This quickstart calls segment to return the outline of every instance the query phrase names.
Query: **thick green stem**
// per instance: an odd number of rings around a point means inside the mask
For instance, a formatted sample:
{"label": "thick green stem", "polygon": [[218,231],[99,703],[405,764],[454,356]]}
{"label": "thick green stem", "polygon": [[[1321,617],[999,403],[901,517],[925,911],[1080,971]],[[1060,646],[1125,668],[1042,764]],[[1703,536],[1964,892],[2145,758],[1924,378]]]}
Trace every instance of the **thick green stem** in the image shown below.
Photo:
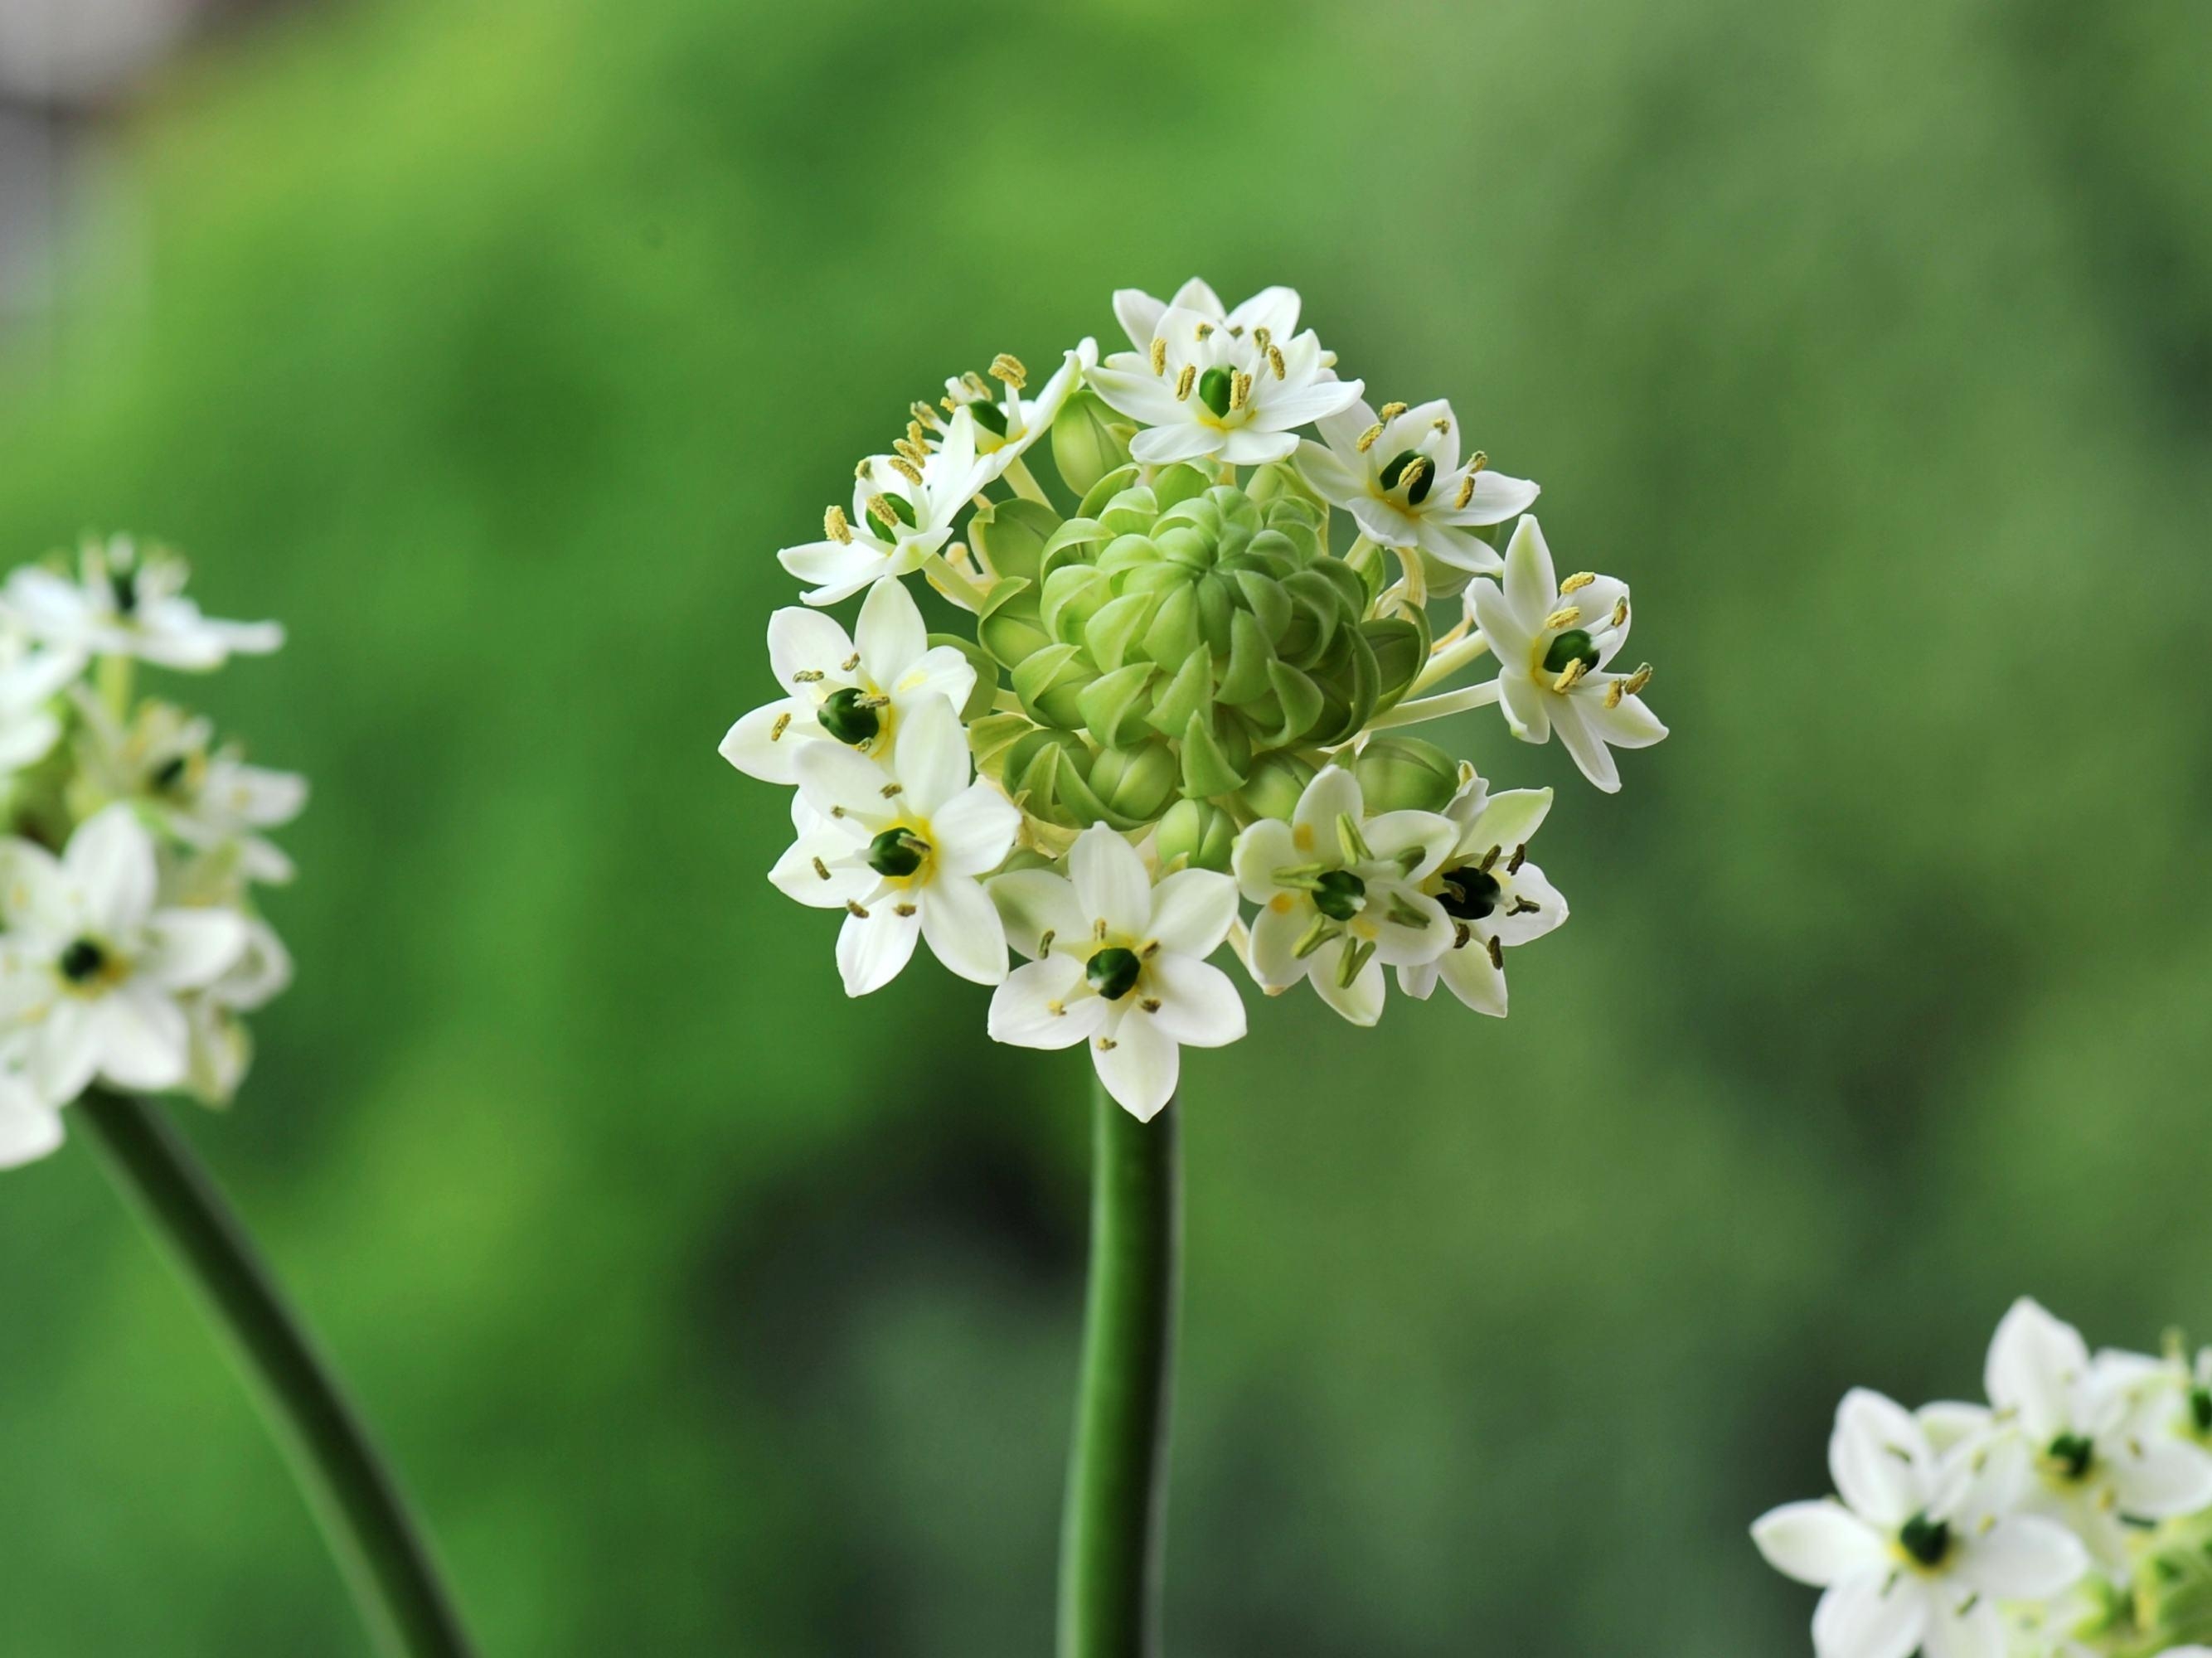
{"label": "thick green stem", "polygon": [[70,1114],[89,1126],[109,1171],[220,1327],[329,1540],[378,1652],[388,1658],[465,1658],[471,1645],[395,1482],[278,1290],[231,1208],[184,1139],[155,1105],[94,1090]]}
{"label": "thick green stem", "polygon": [[1160,1651],[1160,1607],[1172,1359],[1182,1236],[1177,1109],[1173,1102],[1149,1123],[1139,1122],[1115,1103],[1101,1085],[1096,1091],[1091,1249],[1083,1355],[1062,1537],[1058,1650],[1060,1658],[1152,1658]]}

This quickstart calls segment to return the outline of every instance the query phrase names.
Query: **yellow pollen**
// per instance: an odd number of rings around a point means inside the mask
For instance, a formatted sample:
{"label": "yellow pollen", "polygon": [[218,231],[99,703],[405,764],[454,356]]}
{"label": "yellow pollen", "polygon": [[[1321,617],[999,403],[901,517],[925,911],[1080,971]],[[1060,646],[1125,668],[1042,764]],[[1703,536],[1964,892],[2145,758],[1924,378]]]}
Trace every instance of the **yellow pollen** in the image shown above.
{"label": "yellow pollen", "polygon": [[1063,1017],[1066,1010],[1063,1002],[1057,1000],[1050,1000],[1046,1004],[1048,1012],[1054,1017]]}
{"label": "yellow pollen", "polygon": [[1263,325],[1253,330],[1253,343],[1257,349],[1264,353],[1271,349],[1272,331]]}
{"label": "yellow pollen", "polygon": [[1426,457],[1419,457],[1406,466],[1400,477],[1400,484],[1410,494],[1413,489],[1417,488],[1432,468],[1432,464]]}
{"label": "yellow pollen", "polygon": [[860,654],[856,651],[847,659],[841,665],[841,671],[849,673],[858,667],[861,660]]}
{"label": "yellow pollen", "polygon": [[1289,914],[1295,905],[1289,894],[1279,892],[1269,900],[1269,908],[1279,914]]}
{"label": "yellow pollen", "polygon": [[1479,473],[1487,466],[1488,459],[1486,452],[1477,450],[1470,459],[1468,464],[1468,470],[1471,475]]}
{"label": "yellow pollen", "polygon": [[1503,970],[1503,949],[1499,939],[1495,936],[1492,936],[1486,941],[1488,953],[1494,969]]}
{"label": "yellow pollen", "polygon": [[817,856],[811,859],[813,868],[820,879],[827,881],[831,878],[830,872],[823,860]]}
{"label": "yellow pollen", "polygon": [[895,441],[893,447],[898,455],[916,467],[927,460],[927,450],[912,434],[920,428],[910,428],[908,435]]}
{"label": "yellow pollen", "polygon": [[902,918],[913,916],[916,912],[916,906],[910,902],[902,902],[895,905],[895,914]]}
{"label": "yellow pollen", "polygon": [[997,355],[990,366],[989,372],[993,378],[999,380],[1011,389],[1018,391],[1026,386],[1027,371],[1020,361],[1010,354],[1001,352]]}
{"label": "yellow pollen", "polygon": [[842,509],[833,504],[826,509],[823,520],[824,533],[828,538],[841,544],[849,544],[853,537],[851,526]]}
{"label": "yellow pollen", "polygon": [[1387,422],[1396,418],[1407,412],[1408,405],[1402,402],[1391,402],[1384,405],[1378,412],[1381,421]]}
{"label": "yellow pollen", "polygon": [[1103,1053],[1113,1051],[1118,1045],[1115,1040],[1102,1035],[1096,1039],[1096,1047],[1098,1052]]}
{"label": "yellow pollen", "polygon": [[1452,428],[1450,419],[1440,416],[1432,421],[1432,428],[1440,434],[1449,435]]}
{"label": "yellow pollen", "polygon": [[1624,682],[1626,695],[1639,695],[1649,683],[1655,671],[1652,665],[1644,662]]}
{"label": "yellow pollen", "polygon": [[1627,598],[1625,597],[1617,602],[1610,618],[1610,625],[1615,628],[1619,628],[1626,624],[1628,617],[1629,609]]}
{"label": "yellow pollen", "polygon": [[1175,394],[1178,401],[1188,399],[1196,380],[1196,367],[1194,364],[1186,364],[1182,369],[1176,383]]}
{"label": "yellow pollen", "polygon": [[920,485],[923,480],[918,468],[903,456],[896,454],[888,458],[892,467],[914,484]]}
{"label": "yellow pollen", "polygon": [[864,480],[871,478],[872,475],[872,459],[865,458],[856,464],[854,473],[856,479]]}
{"label": "yellow pollen", "polygon": [[865,920],[869,918],[869,911],[856,900],[848,899],[846,907],[850,914],[857,918]]}
{"label": "yellow pollen", "polygon": [[1366,430],[1357,441],[1356,449],[1362,453],[1368,452],[1380,437],[1383,430],[1382,423],[1378,422]]}
{"label": "yellow pollen", "polygon": [[822,681],[827,677],[823,671],[813,669],[795,671],[791,678],[794,683],[815,683]]}
{"label": "yellow pollen", "polygon": [[1151,369],[1157,376],[1164,373],[1167,348],[1165,338],[1157,337],[1151,342],[1150,358]]}
{"label": "yellow pollen", "polygon": [[1248,405],[1253,384],[1252,375],[1240,371],[1232,371],[1231,406],[1233,410],[1243,409]]}
{"label": "yellow pollen", "polygon": [[791,723],[792,715],[787,712],[779,715],[771,728],[770,738],[771,743],[779,740]]}
{"label": "yellow pollen", "polygon": [[1214,329],[1213,325],[1200,319],[1196,325],[1194,335],[1198,341],[1202,342],[1208,338]]}
{"label": "yellow pollen", "polygon": [[989,386],[981,375],[971,370],[964,372],[962,376],[962,383],[979,398],[990,399],[992,393]]}
{"label": "yellow pollen", "polygon": [[899,526],[900,521],[896,513],[882,495],[878,494],[870,497],[867,505],[869,513],[895,532]]}
{"label": "yellow pollen", "polygon": [[1618,708],[1625,695],[1626,680],[1616,678],[1607,685],[1604,696],[1604,706],[1609,710]]}
{"label": "yellow pollen", "polygon": [[1286,379],[1286,367],[1283,355],[1279,349],[1269,343],[1264,349],[1267,360],[1276,379],[1279,381]]}
{"label": "yellow pollen", "polygon": [[1557,677],[1553,683],[1553,690],[1561,693],[1568,692],[1588,671],[1586,659],[1577,657]]}
{"label": "yellow pollen", "polygon": [[1311,823],[1299,823],[1293,826],[1292,833],[1294,844],[1300,852],[1310,852],[1314,846],[1315,832]]}
{"label": "yellow pollen", "polygon": [[1474,475],[1470,471],[1464,478],[1455,501],[1455,510],[1464,510],[1471,501],[1476,485]]}
{"label": "yellow pollen", "polygon": [[1570,604],[1556,609],[1546,616],[1541,625],[1545,630],[1565,629],[1582,618],[1580,607]]}
{"label": "yellow pollen", "polygon": [[1563,597],[1591,585],[1596,579],[1594,574],[1589,572],[1581,572],[1570,576],[1561,582],[1559,591]]}
{"label": "yellow pollen", "polygon": [[941,423],[935,411],[927,402],[917,401],[910,405],[910,414],[914,422],[929,430],[936,430]]}

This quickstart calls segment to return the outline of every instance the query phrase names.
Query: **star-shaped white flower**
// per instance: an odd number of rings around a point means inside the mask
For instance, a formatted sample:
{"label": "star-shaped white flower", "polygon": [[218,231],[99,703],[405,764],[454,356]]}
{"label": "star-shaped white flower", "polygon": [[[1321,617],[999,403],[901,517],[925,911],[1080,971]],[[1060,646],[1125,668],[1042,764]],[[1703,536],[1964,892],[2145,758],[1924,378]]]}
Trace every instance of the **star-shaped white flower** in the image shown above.
{"label": "star-shaped white flower", "polygon": [[789,606],[773,614],[768,630],[769,654],[777,681],[789,694],[745,714],[728,731],[718,751],[738,769],[763,780],[784,785],[796,782],[795,755],[809,743],[834,739],[878,761],[888,760],[907,715],[921,702],[938,698],[963,708],[974,688],[975,669],[966,656],[951,646],[930,647],[920,608],[897,578],[882,578],[870,587],[852,634],[817,610]]}
{"label": "star-shaped white flower", "polygon": [[920,938],[946,968],[978,983],[996,984],[1006,976],[1006,942],[1001,921],[978,878],[1004,862],[1020,825],[1020,812],[992,783],[971,780],[971,759],[964,732],[949,701],[933,696],[911,709],[890,769],[836,742],[811,743],[799,752],[795,768],[804,801],[815,819],[770,872],[776,887],[805,904],[848,910],[836,950],[847,994],[858,997],[879,988],[904,969]]}
{"label": "star-shaped white flower", "polygon": [[1160,332],[1161,319],[1170,308],[1185,310],[1237,333],[1250,334],[1264,327],[1275,342],[1286,341],[1295,334],[1301,307],[1300,295],[1289,287],[1270,286],[1232,308],[1225,307],[1215,291],[1202,278],[1192,277],[1165,301],[1136,288],[1116,290],[1113,296],[1113,307],[1130,341],[1133,350],[1141,357],[1150,350],[1152,340]]}
{"label": "star-shaped white flower", "polygon": [[1233,847],[1232,865],[1243,896],[1261,907],[1250,931],[1249,965],[1256,980],[1273,994],[1308,979],[1330,1007],[1354,1023],[1372,1026],[1382,1013],[1386,991],[1382,968],[1430,964],[1452,946],[1456,934],[1443,904],[1425,889],[1460,839],[1461,826],[1441,814],[1411,810],[1366,816],[1361,786],[1352,771],[1333,765],[1316,774],[1301,794],[1290,823],[1267,817],[1247,826]]}
{"label": "star-shaped white flower", "polygon": [[1390,403],[1378,413],[1361,400],[1316,422],[1323,442],[1304,441],[1297,451],[1298,468],[1314,489],[1334,505],[1349,511],[1361,531],[1376,544],[1398,549],[1419,548],[1455,568],[1491,574],[1503,568],[1499,556],[1473,529],[1504,521],[1530,507],[1540,492],[1535,483],[1492,471],[1480,453],[1462,463],[1459,425],[1448,402],[1438,400],[1413,407]]}
{"label": "star-shaped white flower", "polygon": [[1830,1467],[1841,1499],[1790,1503],[1766,1513],[1753,1526],[1753,1537],[1771,1565],[1800,1582],[1825,1588],[1812,1624],[1818,1658],[1905,1658],[1918,1649],[1932,1658],[2000,1658],[2006,1637],[1998,1602],[2044,1600],[2063,1593],[2084,1575],[2088,1559],[2078,1539],[2052,1521],[2010,1513],[2007,1483],[1986,1469],[1972,1444],[1938,1455],[1916,1417],[1880,1394],[1856,1389],[1842,1401],[1830,1446]]}
{"label": "star-shaped white flower", "polygon": [[1133,459],[1149,465],[1212,456],[1235,465],[1256,465],[1285,458],[1297,448],[1296,428],[1342,410],[1359,396],[1362,382],[1337,380],[1311,331],[1279,340],[1265,325],[1241,332],[1189,309],[1171,307],[1163,315],[1144,355],[1120,354],[1090,373],[1090,382],[1109,404],[1142,424],[1129,449]]}
{"label": "star-shaped white flower", "polygon": [[[978,452],[1005,465],[1019,457],[1048,431],[1060,408],[1100,358],[1096,339],[1085,337],[1078,347],[1065,353],[1063,362],[1033,398],[1024,397],[1028,372],[1018,360],[1003,355],[994,361],[990,373],[1002,389],[994,394],[988,380],[975,372],[947,379],[944,405],[951,415],[965,410],[975,422]],[[945,432],[935,410],[918,404],[913,412],[924,434],[921,440],[929,451],[941,446]]]}
{"label": "star-shaped white flower", "polygon": [[1419,886],[1441,906],[1454,929],[1451,947],[1432,960],[1398,967],[1400,989],[1416,999],[1427,999],[1439,978],[1469,1009],[1503,1018],[1509,1009],[1503,952],[1553,931],[1568,918],[1568,903],[1526,855],[1528,843],[1540,828],[1553,802],[1552,789],[1517,790],[1491,794],[1479,776],[1468,782],[1445,811],[1460,829],[1458,840],[1448,857]]}
{"label": "star-shaped white flower", "polygon": [[186,1078],[190,1033],[179,999],[211,985],[234,965],[246,944],[246,926],[237,913],[216,908],[157,908],[157,867],[153,842],[130,805],[108,806],[76,829],[60,859],[27,841],[0,842],[0,1046],[43,1097],[58,1105],[74,1099],[97,1076],[122,1089],[157,1090],[175,1087]]}
{"label": "star-shaped white flower", "polygon": [[801,598],[809,605],[832,605],[884,576],[902,576],[921,568],[951,537],[955,519],[978,493],[999,477],[1012,457],[1006,453],[980,454],[974,413],[963,408],[948,421],[939,446],[918,463],[904,454],[871,457],[858,466],[851,518],[833,506],[825,517],[823,539],[781,550],[777,556],[787,572],[815,586]]}
{"label": "star-shaped white flower", "polygon": [[230,655],[272,653],[283,644],[283,630],[276,622],[240,623],[208,617],[182,592],[190,568],[182,558],[161,548],[140,548],[128,537],[116,537],[106,542],[88,541],[82,549],[76,579],[43,565],[26,565],[12,573],[0,595],[0,604],[31,635],[64,650],[136,658],[159,666],[187,671],[208,671],[222,666]]}
{"label": "star-shaped white flower", "polygon": [[1988,1351],[1984,1382],[1997,1432],[2015,1442],[2033,1471],[2028,1506],[2069,1526],[2109,1566],[2124,1567],[2129,1557],[2128,1524],[2173,1519],[2212,1507],[2212,1453],[2177,1436],[2142,1431],[2136,1386],[2154,1361],[2119,1352],[2091,1356],[2078,1330],[2023,1297],[2003,1316]]}
{"label": "star-shaped white flower", "polygon": [[291,859],[261,832],[290,823],[306,805],[309,786],[303,776],[248,764],[235,748],[212,749],[213,724],[161,701],[144,701],[127,726],[118,725],[98,696],[81,689],[76,697],[81,717],[75,749],[81,773],[71,800],[87,813],[118,799],[138,803],[153,823],[186,846],[206,851],[234,847],[237,871],[252,881],[289,882],[295,872]]}
{"label": "star-shaped white flower", "polygon": [[1169,1102],[1177,1084],[1182,1047],[1223,1047],[1246,1035],[1245,1011],[1230,979],[1204,959],[1221,945],[1237,914],[1236,884],[1218,872],[1187,869],[1169,874],[1155,885],[1144,859],[1123,837],[1103,824],[1079,835],[1066,857],[1066,877],[1049,870],[1019,870],[995,878],[989,888],[1016,948],[1034,959],[1014,971],[993,996],[988,1034],[1000,1042],[1050,1050],[1088,1042],[1099,1076],[1115,1101],[1141,1121],[1150,1121]]}
{"label": "star-shaped white flower", "polygon": [[1560,582],[1535,517],[1523,516],[1508,545],[1502,580],[1471,582],[1466,596],[1469,616],[1497,658],[1499,695],[1509,726],[1522,740],[1541,744],[1555,730],[1586,778],[1605,792],[1617,792],[1620,781],[1611,749],[1650,747],[1668,733],[1639,695],[1651,674],[1648,666],[1622,676],[1608,666],[1627,638],[1631,619],[1626,586],[1610,578],[1582,573]]}

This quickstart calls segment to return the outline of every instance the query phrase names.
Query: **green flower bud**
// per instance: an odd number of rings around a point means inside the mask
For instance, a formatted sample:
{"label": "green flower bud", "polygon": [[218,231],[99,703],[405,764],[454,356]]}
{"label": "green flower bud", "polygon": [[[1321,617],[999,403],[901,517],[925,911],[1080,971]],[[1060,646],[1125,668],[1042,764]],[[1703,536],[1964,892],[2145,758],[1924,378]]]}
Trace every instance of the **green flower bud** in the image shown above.
{"label": "green flower bud", "polygon": [[1401,810],[1441,812],[1457,792],[1460,781],[1458,762],[1435,744],[1411,736],[1382,735],[1369,741],[1353,768],[1370,812]]}
{"label": "green flower bud", "polygon": [[1157,817],[1174,794],[1181,776],[1178,757],[1163,742],[1151,742],[1136,748],[1107,748],[1093,758],[1087,780],[1091,790],[1110,811],[1125,819],[1145,823]]}
{"label": "green flower bud", "polygon": [[1079,496],[1085,495],[1103,477],[1130,463],[1128,444],[1136,429],[1133,424],[1120,420],[1096,394],[1086,388],[1075,391],[1063,404],[1054,422],[1050,433],[1054,463],[1064,482]]}
{"label": "green flower bud", "polygon": [[826,732],[847,745],[860,747],[874,739],[881,730],[881,720],[868,694],[857,687],[848,686],[831,693],[820,706],[816,717]]}
{"label": "green flower bud", "polygon": [[1020,497],[994,502],[978,509],[969,525],[969,538],[987,568],[1001,579],[1038,580],[1043,547],[1062,523],[1058,514],[1048,505]]}
{"label": "green flower bud", "polygon": [[1547,649],[1543,664],[1545,671],[1554,674],[1563,673],[1577,660],[1582,661],[1586,670],[1595,669],[1598,665],[1599,655],[1590,635],[1581,629],[1570,629],[1556,635]]}
{"label": "green flower bud", "polygon": [[1277,752],[1255,761],[1243,787],[1237,792],[1241,800],[1256,816],[1290,821],[1307,785],[1317,773],[1316,768],[1293,754]]}
{"label": "green flower bud", "polygon": [[1095,952],[1085,965],[1085,977],[1097,993],[1109,1001],[1120,999],[1133,990],[1141,974],[1141,963],[1138,957],[1127,948],[1109,947]]}
{"label": "green flower bud", "polygon": [[1190,867],[1229,872],[1237,830],[1235,822],[1227,812],[1206,802],[1185,799],[1170,806],[1160,821],[1158,831],[1158,853],[1163,864],[1171,865],[1179,857]]}
{"label": "green flower bud", "polygon": [[927,641],[933,647],[950,647],[960,652],[975,671],[975,683],[959,714],[963,724],[971,723],[991,712],[1000,681],[999,665],[978,643],[951,634],[930,634]]}
{"label": "green flower bud", "polygon": [[1030,656],[1012,671],[1011,684],[1024,709],[1038,724],[1073,731],[1084,724],[1080,697],[1098,676],[1091,671],[1076,645],[1050,645]]}

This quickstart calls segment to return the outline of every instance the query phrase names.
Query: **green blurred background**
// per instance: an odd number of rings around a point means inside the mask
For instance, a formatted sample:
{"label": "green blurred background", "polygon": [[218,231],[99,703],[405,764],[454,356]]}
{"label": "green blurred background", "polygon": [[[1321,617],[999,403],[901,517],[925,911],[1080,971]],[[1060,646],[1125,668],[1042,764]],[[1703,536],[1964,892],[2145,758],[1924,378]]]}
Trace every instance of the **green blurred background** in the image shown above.
{"label": "green blurred background", "polygon": [[[785,799],[715,758],[727,721],[771,693],[762,629],[794,588],[773,562],[945,373],[1112,333],[1111,288],[1285,282],[1376,398],[1449,395],[1501,468],[1537,477],[1561,563],[1630,578],[1669,740],[1605,799],[1485,714],[1455,733],[1489,774],[1563,790],[1540,852],[1576,920],[1515,960],[1511,1021],[1395,1001],[1377,1033],[1253,996],[1254,1039],[1188,1065],[1188,1278],[1170,1540],[1170,1637],[1183,1655],[1804,1652],[1811,1597],[1759,1564],[1744,1527],[1768,1503],[1819,1491],[1833,1400],[1859,1382],[1914,1400],[1970,1391],[2003,1304],[2031,1291],[2110,1342],[2212,1325],[2212,698],[2194,672],[2212,635],[2212,13],[2198,3],[1634,4],[755,6],[716,0],[398,0],[301,10],[210,37],[137,82],[81,199],[49,296],[0,336],[0,552],[12,563],[100,526],[156,531],[194,554],[210,609],[286,621],[289,648],[179,689],[316,785],[273,915],[300,957],[236,1112],[191,1123],[406,1468],[489,1654],[1022,1655],[1044,1653],[1081,1284],[1086,1143],[1081,1058],[993,1048],[981,989],[921,969],[860,1005],[838,991],[830,922],[770,891]],[[359,1653],[343,1594],[274,1455],[189,1306],[78,1147],[0,1186],[0,1649],[13,1655]]]}

